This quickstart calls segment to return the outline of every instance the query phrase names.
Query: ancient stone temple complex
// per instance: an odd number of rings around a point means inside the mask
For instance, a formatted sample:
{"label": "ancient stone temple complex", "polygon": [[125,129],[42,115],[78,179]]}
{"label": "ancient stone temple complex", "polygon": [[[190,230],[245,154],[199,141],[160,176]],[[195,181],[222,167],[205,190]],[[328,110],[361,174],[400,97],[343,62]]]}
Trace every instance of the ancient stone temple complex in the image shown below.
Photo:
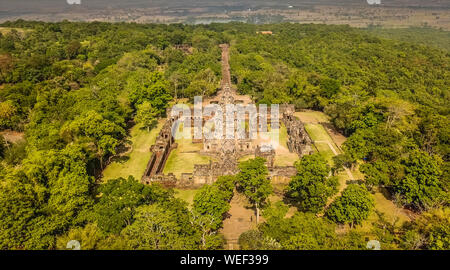
{"label": "ancient stone temple complex", "polygon": [[[174,123],[179,118],[168,115],[168,119],[159,134],[154,145],[150,149],[152,155],[142,179],[143,183],[159,182],[171,186],[188,187],[201,185],[214,182],[220,176],[238,174],[238,160],[247,156],[264,157],[271,177],[278,176],[290,177],[296,174],[295,166],[274,166],[275,146],[260,139],[247,136],[243,138],[236,136],[232,139],[225,138],[219,139],[209,139],[204,136],[200,139],[192,139],[194,143],[202,144],[202,150],[198,153],[212,158],[209,164],[195,164],[193,172],[182,173],[178,178],[172,174],[163,174],[164,167],[171,151],[176,148],[177,144],[172,133]],[[284,104],[279,106],[279,121],[286,127],[288,136],[287,147],[291,153],[295,153],[300,157],[311,152],[311,140],[305,130],[302,122],[294,116],[295,110],[293,105]],[[229,45],[221,45],[222,53],[222,77],[221,88],[215,97],[203,99],[203,106],[210,104],[218,104],[224,112],[229,104],[238,104],[247,105],[252,103],[250,97],[237,94],[236,89],[232,88],[230,77],[229,58]],[[192,113],[190,119],[193,127],[196,116]],[[212,118],[203,115],[202,124]],[[272,114],[268,112],[266,122],[270,123]],[[259,129],[261,125],[260,120],[258,124]],[[230,123],[236,127],[237,123]],[[248,116],[245,120],[249,121]]]}

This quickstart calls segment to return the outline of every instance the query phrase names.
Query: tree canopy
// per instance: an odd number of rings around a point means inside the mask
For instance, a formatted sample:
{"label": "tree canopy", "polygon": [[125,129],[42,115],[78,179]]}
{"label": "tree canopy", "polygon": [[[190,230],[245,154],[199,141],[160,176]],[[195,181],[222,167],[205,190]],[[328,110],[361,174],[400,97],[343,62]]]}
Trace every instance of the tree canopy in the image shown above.
{"label": "tree canopy", "polygon": [[344,224],[350,224],[353,228],[353,225],[361,224],[362,221],[367,219],[374,206],[374,200],[371,195],[364,186],[355,184],[349,184],[346,188],[342,193],[329,207],[326,211],[326,216],[332,220],[339,223]]}
{"label": "tree canopy", "polygon": [[310,212],[317,213],[321,211],[326,204],[329,197],[337,193],[338,182],[336,177],[330,176],[330,167],[325,159],[319,154],[317,154],[304,156],[299,162],[296,163],[297,175],[292,178],[287,188],[287,193],[290,198],[294,199],[300,210]]}
{"label": "tree canopy", "polygon": [[268,170],[265,164],[266,160],[260,157],[256,157],[258,158],[248,160],[243,162],[239,164],[240,171],[237,176],[237,181],[240,187],[245,195],[255,207],[257,216],[257,223],[258,221],[260,208],[266,204],[268,196],[272,193],[273,189],[268,178]]}

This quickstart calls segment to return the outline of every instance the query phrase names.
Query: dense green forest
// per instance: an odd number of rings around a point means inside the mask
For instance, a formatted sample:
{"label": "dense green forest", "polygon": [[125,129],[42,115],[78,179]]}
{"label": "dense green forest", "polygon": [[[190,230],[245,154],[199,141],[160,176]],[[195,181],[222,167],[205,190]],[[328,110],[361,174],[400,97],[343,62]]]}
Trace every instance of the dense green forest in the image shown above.
{"label": "dense green forest", "polygon": [[[66,22],[54,23],[17,21],[1,24],[7,31],[0,32],[0,129],[24,132],[26,139],[13,144],[0,139],[0,249],[64,249],[68,239],[82,239],[84,249],[222,249],[225,241],[219,232],[236,184],[263,213],[265,222],[240,237],[240,246],[245,249],[365,249],[366,236],[352,230],[345,234],[336,234],[336,225],[345,224],[358,225],[374,206],[369,193],[376,186],[384,186],[399,205],[418,213],[418,218],[399,228],[380,219],[373,229],[381,242],[391,249],[450,249],[449,175],[450,97],[450,56],[446,50],[413,43],[411,38],[407,43],[378,37],[364,30],[341,26],[287,24],[259,25],[237,23],[190,26],[186,25],[83,23]],[[174,196],[174,191],[155,184],[148,186],[131,177],[102,182],[100,176],[109,159],[125,141],[129,127],[138,121],[150,130],[173,99],[215,94],[219,86],[221,73],[221,52],[218,44],[231,43],[231,78],[240,93],[249,95],[258,103],[294,103],[297,109],[318,109],[329,115],[334,126],[349,138],[344,145],[345,153],[336,157],[332,168],[316,155],[304,157],[297,165],[298,175],[291,180],[286,193],[301,211],[285,219],[286,205],[266,203],[271,190],[264,163],[256,159],[241,164],[241,173],[235,177],[222,177],[213,185],[203,187],[196,195],[192,208]],[[336,182],[327,176],[343,168],[358,167],[364,174],[363,182],[350,185],[326,210],[322,218],[314,214],[323,211],[328,197],[336,193]],[[265,191],[257,196],[247,191],[255,185]],[[273,35],[256,34],[262,30],[271,30]]]}
{"label": "dense green forest", "polygon": [[440,30],[430,27],[419,28],[415,27],[406,28],[388,29],[380,27],[370,27],[366,29],[369,33],[377,36],[383,38],[387,38],[397,40],[403,42],[408,42],[423,45],[429,46],[446,50],[447,52],[450,51],[450,31],[446,31]]}

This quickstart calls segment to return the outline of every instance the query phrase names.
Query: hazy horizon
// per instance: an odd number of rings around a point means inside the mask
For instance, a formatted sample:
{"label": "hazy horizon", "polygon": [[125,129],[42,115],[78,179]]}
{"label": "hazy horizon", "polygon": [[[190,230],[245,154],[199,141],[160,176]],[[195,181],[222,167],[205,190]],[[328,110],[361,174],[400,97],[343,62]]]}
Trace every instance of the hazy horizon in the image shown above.
{"label": "hazy horizon", "polygon": [[[67,0],[0,0],[0,12],[30,13],[51,12],[59,12],[81,7],[94,9],[107,8],[117,8],[121,9],[132,8],[146,8],[159,7],[163,8],[170,7],[206,7],[210,6],[221,7],[237,6],[270,7],[306,6],[323,5],[334,5],[338,6],[355,5],[368,5],[367,0],[279,0],[275,1],[271,0],[230,0],[226,1],[218,0],[126,0],[80,0],[82,5],[69,5]],[[393,7],[433,7],[450,8],[450,1],[440,0],[380,0],[382,6]],[[77,0],[68,0],[72,2]]]}
{"label": "hazy horizon", "polygon": [[[60,21],[64,20],[75,21],[135,22],[140,23],[189,23],[196,24],[201,23],[224,22],[236,21],[254,23],[266,23],[289,22],[335,24],[347,24],[357,27],[366,27],[370,25],[378,25],[388,27],[430,26],[450,30],[450,1],[446,0],[379,0],[380,4],[370,5],[367,0],[277,0],[230,0],[226,1],[212,0],[97,0],[0,0],[0,22],[13,21],[18,19],[44,21]],[[80,1],[81,4],[67,4]]]}

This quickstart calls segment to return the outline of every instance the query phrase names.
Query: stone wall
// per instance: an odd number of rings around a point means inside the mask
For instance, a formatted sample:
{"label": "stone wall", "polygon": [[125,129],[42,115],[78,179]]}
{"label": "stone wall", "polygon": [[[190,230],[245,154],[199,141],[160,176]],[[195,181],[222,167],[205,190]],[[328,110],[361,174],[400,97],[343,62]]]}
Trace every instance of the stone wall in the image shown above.
{"label": "stone wall", "polygon": [[297,171],[295,166],[274,166],[269,172],[271,177],[280,176],[287,177],[289,178],[296,175]]}
{"label": "stone wall", "polygon": [[167,175],[161,174],[152,175],[151,177],[147,177],[143,178],[143,183],[146,184],[151,184],[152,182],[156,182],[161,184],[166,187],[171,187],[171,188],[179,186],[180,183],[179,183],[178,179],[171,173]]}
{"label": "stone wall", "polygon": [[282,121],[287,128],[288,138],[287,145],[290,152],[295,152],[301,157],[304,155],[311,154],[312,150],[312,141],[306,131],[302,122],[298,118],[294,116],[295,110],[294,105],[290,105],[283,108],[282,117]]}
{"label": "stone wall", "polygon": [[172,135],[172,125],[176,118],[169,118],[165,123],[158,136],[154,145],[151,146],[150,151],[152,155],[149,161],[144,174],[142,178],[142,182],[147,182],[148,178],[161,174],[164,168],[165,163],[172,149],[176,148],[177,146]]}

